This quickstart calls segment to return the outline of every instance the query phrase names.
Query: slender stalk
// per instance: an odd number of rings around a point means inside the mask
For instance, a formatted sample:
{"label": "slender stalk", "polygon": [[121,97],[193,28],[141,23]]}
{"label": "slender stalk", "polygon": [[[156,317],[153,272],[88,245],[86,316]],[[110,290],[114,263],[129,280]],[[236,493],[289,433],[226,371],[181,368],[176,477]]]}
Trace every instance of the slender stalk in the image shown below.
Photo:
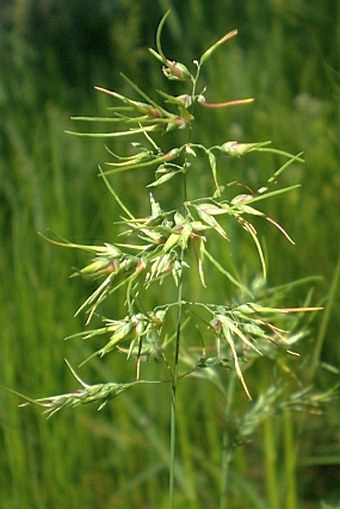
{"label": "slender stalk", "polygon": [[[185,248],[182,247],[180,256],[181,270],[178,289],[177,310],[177,318],[175,347],[174,358],[173,372],[171,390],[170,428],[170,458],[169,481],[169,509],[174,509],[174,492],[175,474],[176,452],[176,434],[177,430],[176,415],[177,384],[178,382],[180,345],[181,341],[181,330],[183,307],[183,301],[182,297],[183,293],[183,265],[185,253]],[[183,198],[182,207],[187,199],[187,189],[186,174],[184,170],[182,177],[182,194]],[[199,66],[193,83],[192,92],[192,98],[195,95],[196,85],[199,73]],[[192,129],[190,125],[189,129],[188,142],[189,144],[192,140]],[[187,162],[185,159],[184,168],[186,168]]]}
{"label": "slender stalk", "polygon": [[[180,257],[181,265],[181,270],[178,289],[176,328],[176,333],[174,357],[173,372],[171,390],[170,428],[170,458],[169,481],[169,509],[174,509],[174,494],[175,472],[176,450],[176,433],[177,429],[176,416],[176,408],[177,388],[179,369],[179,358],[181,338],[181,330],[183,306],[183,301],[182,297],[183,291],[183,265],[185,250],[186,249],[182,248]],[[184,201],[186,198],[186,178],[184,173],[183,175],[183,191]]]}
{"label": "slender stalk", "polygon": [[286,495],[285,506],[286,509],[297,509],[297,496],[296,473],[296,455],[293,424],[293,420],[291,412],[289,409],[285,409],[284,414],[284,440],[285,462],[285,477],[286,481],[285,484],[286,488],[285,491]]}
{"label": "slender stalk", "polygon": [[171,404],[170,427],[170,460],[169,483],[169,508],[174,509],[174,492],[175,470],[176,448],[176,401],[177,393],[178,371],[179,352],[180,348],[181,332],[182,304],[183,270],[180,279],[178,295],[177,329],[176,334],[175,350],[174,359],[173,376],[171,388]]}
{"label": "slender stalk", "polygon": [[230,490],[229,486],[230,472],[230,467],[234,454],[234,448],[231,423],[232,408],[234,399],[236,378],[235,372],[231,372],[226,396],[225,419],[224,430],[222,440],[221,476],[221,483],[220,494],[219,509],[227,509],[230,501]]}
{"label": "slender stalk", "polygon": [[170,457],[169,480],[169,509],[174,509],[174,491],[175,469],[176,442],[176,386],[173,382],[172,389],[171,411],[170,424]]}

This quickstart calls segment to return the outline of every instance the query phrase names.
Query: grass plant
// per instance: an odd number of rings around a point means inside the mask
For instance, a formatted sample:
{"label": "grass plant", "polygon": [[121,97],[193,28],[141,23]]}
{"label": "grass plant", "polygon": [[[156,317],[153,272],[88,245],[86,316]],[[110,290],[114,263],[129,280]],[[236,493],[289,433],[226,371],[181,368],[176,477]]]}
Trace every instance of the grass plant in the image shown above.
{"label": "grass plant", "polygon": [[[48,227],[68,238],[77,238],[82,243],[113,239],[112,219],[119,210],[92,173],[97,161],[102,159],[101,145],[90,140],[86,144],[63,135],[66,123],[64,111],[71,108],[62,101],[70,95],[55,67],[45,74],[50,103],[42,103],[25,45],[16,46],[15,73],[2,72],[0,101],[4,117],[1,159],[1,229],[2,233],[0,318],[2,330],[1,384],[37,395],[62,391],[74,382],[62,358],[66,356],[75,367],[81,354],[90,355],[89,344],[59,341],[81,327],[81,315],[74,320],[70,314],[88,286],[67,283],[68,267],[81,265],[81,255],[68,249],[62,257],[53,247],[31,233]],[[254,93],[257,104],[205,114],[200,138],[209,146],[212,134],[227,128],[229,139],[273,139],[287,150],[303,150],[306,166],[294,164],[281,183],[303,183],[303,188],[266,203],[265,211],[291,228],[296,247],[278,236],[278,231],[257,223],[258,232],[264,233],[268,278],[276,283],[313,273],[325,275],[324,294],[334,281],[327,303],[327,313],[320,313],[321,327],[313,371],[323,389],[337,379],[339,358],[336,305],[338,298],[335,270],[338,249],[336,124],[336,78],[330,69],[337,47],[329,41],[337,31],[321,29],[328,19],[335,23],[337,12],[327,18],[326,4],[319,5],[317,17],[312,5],[306,14],[309,21],[307,31],[297,29],[306,26],[302,2],[295,2],[295,16],[268,0],[263,17],[254,7],[246,7],[240,18],[231,10],[226,17],[228,26],[240,26],[240,37],[215,53],[204,69],[203,81],[218,99]],[[3,507],[120,507],[143,506],[147,500],[150,507],[168,507],[168,496],[163,492],[167,482],[168,450],[167,445],[168,407],[160,404],[155,412],[155,392],[137,385],[96,415],[86,406],[81,412],[65,412],[61,418],[43,421],[31,410],[18,413],[9,394],[1,393],[1,442],[3,449],[0,481]],[[220,448],[224,410],[217,387],[193,376],[180,385],[177,409],[179,444],[177,458],[178,505],[211,507],[220,488]],[[286,454],[299,450],[295,472],[299,504],[307,508],[336,507],[336,469],[339,462],[334,435],[338,420],[337,405],[330,405],[325,415],[308,419],[290,413],[295,432]],[[281,458],[283,418],[272,416],[255,430],[252,441],[236,450],[230,477],[232,485],[231,506],[238,507],[241,492],[245,507],[269,507],[264,485],[271,487],[270,476],[276,479],[272,489],[282,502],[284,496],[285,476],[276,463]],[[165,27],[175,54],[199,55],[206,42],[225,30],[225,19],[211,11],[201,41],[192,27],[201,26],[208,6],[190,1],[190,16],[181,17],[176,2],[172,2],[173,13]],[[232,161],[236,176],[256,187],[279,161],[257,153]],[[131,191],[137,174],[125,174],[123,181],[115,177],[114,188],[137,217],[146,211],[147,195],[138,204]],[[236,229],[234,258],[244,277],[256,272],[257,258]],[[95,358],[82,368],[84,380],[112,380],[111,364]],[[100,111],[107,96],[99,94],[80,105],[79,86],[72,112]],[[303,379],[309,368],[313,348],[309,339],[301,342],[302,360],[291,359]],[[212,287],[204,290],[208,303],[227,286],[212,267],[208,277],[215,275]],[[155,66],[146,66],[148,74],[141,77],[143,84],[160,86]],[[271,384],[273,364],[260,361],[264,384]],[[244,373],[250,389],[257,387],[257,371],[254,367]],[[111,64],[109,74],[85,79],[109,86],[113,76]],[[125,363],[115,364],[115,380],[124,380]],[[160,402],[168,400],[167,384],[156,387]],[[199,281],[193,274],[189,285],[195,295],[201,294]],[[197,186],[197,194],[206,184],[203,173],[200,181],[192,179],[191,186]],[[293,289],[300,304],[304,294],[302,284]],[[122,153],[128,144],[110,143],[116,153]],[[271,431],[272,443],[265,446],[265,426]],[[77,429],[78,440],[69,441],[69,429]],[[320,58],[330,58],[327,77]],[[246,401],[237,383],[236,401]],[[310,480],[324,478],[317,491]],[[335,482],[327,486],[325,470]],[[309,47],[309,40],[314,50],[301,51],[301,44]],[[137,178],[147,183],[147,170]],[[273,36],[275,40],[275,69],[273,65]],[[171,189],[161,197],[168,203]],[[272,86],[274,74],[281,88]],[[264,471],[265,458],[272,458]],[[175,32],[173,18],[180,22]],[[55,102],[58,82],[59,105]]]}
{"label": "grass plant", "polygon": [[[122,230],[115,241],[102,244],[79,244],[59,238],[50,238],[51,243],[93,254],[90,262],[74,274],[99,282],[77,311],[76,316],[83,312],[87,314],[84,332],[72,334],[69,339],[80,337],[87,342],[104,338],[80,365],[109,356],[124,357],[126,365],[124,381],[89,384],[66,362],[80,389],[50,397],[34,399],[25,397],[27,403],[36,403],[50,417],[62,409],[92,403],[100,410],[112,399],[136,386],[169,385],[170,392],[169,474],[167,504],[170,509],[191,500],[192,507],[199,507],[200,489],[195,478],[188,437],[182,442],[179,437],[188,425],[182,418],[179,431],[178,407],[180,386],[189,378],[201,379],[217,388],[224,408],[220,433],[219,469],[216,480],[219,487],[214,506],[224,509],[235,506],[239,489],[232,481],[233,462],[236,449],[247,441],[261,424],[265,424],[265,453],[268,457],[268,499],[270,507],[280,507],[282,498],[272,458],[272,432],[270,424],[275,415],[282,413],[286,423],[288,507],[296,508],[296,490],[291,482],[294,462],[291,444],[289,409],[318,410],[321,403],[331,398],[329,393],[319,395],[303,388],[289,359],[300,355],[293,349],[308,334],[300,316],[322,309],[310,305],[287,307],[281,301],[295,284],[279,288],[266,288],[267,270],[264,251],[258,236],[256,221],[259,217],[278,229],[286,240],[293,243],[291,237],[277,221],[258,208],[259,203],[297,189],[297,184],[278,187],[279,178],[293,164],[303,161],[300,154],[294,155],[271,147],[269,141],[241,142],[223,139],[212,146],[201,143],[195,116],[198,109],[214,110],[247,105],[254,99],[244,98],[213,102],[205,100],[206,88],[201,85],[201,73],[205,65],[222,46],[237,34],[236,30],[229,32],[203,52],[191,70],[183,63],[170,60],[163,51],[161,36],[168,12],[160,22],[156,37],[156,49],[149,49],[152,56],[159,61],[166,79],[185,86],[180,95],[158,90],[161,100],[154,99],[126,76],[122,76],[136,98],[100,87],[95,88],[116,100],[107,117],[77,117],[78,121],[93,121],[118,126],[115,130],[73,134],[98,138],[132,138],[131,150],[125,155],[118,155],[107,147],[112,159],[99,174],[122,213],[115,226]],[[150,213],[139,218],[123,201],[108,178],[124,172],[143,172],[153,167],[156,175],[146,186],[145,192],[149,194]],[[278,169],[255,190],[245,182],[229,180],[228,169],[233,160],[256,153],[284,159]],[[250,237],[257,253],[262,275],[254,284],[241,277],[232,259],[234,225],[238,224]],[[217,300],[211,301],[208,294],[210,270],[225,281],[225,290]],[[267,358],[271,365],[264,384],[247,383],[245,374],[252,370],[261,375],[261,363]],[[197,195],[193,183],[203,171],[212,173],[208,194]],[[161,201],[171,184],[176,189],[170,208],[164,208]],[[182,143],[173,147],[165,138],[177,130]],[[189,279],[200,281],[200,292],[191,294]],[[117,312],[117,293],[122,302],[123,315]],[[183,483],[182,473],[186,466],[188,479]],[[102,325],[89,328],[91,323],[99,321]]]}

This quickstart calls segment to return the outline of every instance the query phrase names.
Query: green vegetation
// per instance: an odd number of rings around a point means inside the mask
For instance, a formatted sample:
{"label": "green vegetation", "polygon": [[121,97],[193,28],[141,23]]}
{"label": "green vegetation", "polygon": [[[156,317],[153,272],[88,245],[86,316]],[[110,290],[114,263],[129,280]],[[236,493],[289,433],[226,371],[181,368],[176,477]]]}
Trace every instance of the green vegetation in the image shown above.
{"label": "green vegetation", "polygon": [[[89,58],[82,57],[83,46],[69,47],[71,61],[66,66],[64,53],[58,57],[53,39],[42,45],[37,35],[33,37],[25,18],[30,3],[21,2],[11,13],[14,32],[2,21],[0,100],[2,114],[1,187],[1,348],[2,356],[0,384],[39,398],[74,388],[75,380],[62,359],[67,358],[73,367],[92,352],[89,344],[74,339],[64,342],[64,337],[82,330],[82,316],[72,317],[90,284],[79,279],[68,281],[69,268],[82,266],[85,258],[79,253],[55,248],[35,234],[48,230],[83,244],[114,241],[113,222],[121,211],[96,175],[97,164],[107,158],[101,142],[78,140],[63,133],[75,128],[67,118],[68,113],[96,115],[108,105],[104,95],[88,93],[91,83],[111,89],[116,88],[120,69],[143,85],[143,89],[161,88],[161,77],[149,63],[141,47],[154,44],[152,35],[163,10],[171,6],[172,15],[164,34],[172,58],[187,62],[227,30],[239,27],[238,41],[224,47],[206,65],[207,100],[255,96],[256,105],[204,116],[203,144],[220,144],[220,137],[245,141],[272,139],[274,145],[290,152],[304,151],[305,166],[296,165],[282,177],[284,185],[302,184],[302,188],[266,203],[266,213],[287,227],[297,245],[291,246],[269,225],[257,225],[269,264],[268,279],[270,286],[315,275],[324,277],[306,297],[306,287],[297,286],[289,303],[321,302],[327,309],[309,324],[310,336],[301,342],[301,358],[293,368],[302,383],[313,379],[314,389],[325,391],[339,381],[339,318],[336,311],[339,294],[336,268],[339,255],[338,197],[339,193],[339,89],[337,72],[339,11],[331,3],[297,2],[288,7],[281,2],[264,1],[260,6],[226,8],[225,17],[214,5],[192,0],[183,14],[182,2],[145,2],[148,20],[132,1],[121,2],[114,21],[100,25],[114,49],[102,59],[93,52]],[[1,507],[54,508],[167,507],[168,433],[168,388],[161,386],[156,391],[137,386],[97,413],[90,407],[64,412],[47,422],[31,407],[19,411],[13,395],[1,392]],[[340,454],[336,440],[339,411],[336,402],[331,402],[321,415],[291,415],[286,411],[278,417],[270,416],[256,431],[251,443],[237,451],[231,475],[230,507],[322,507],[338,507],[340,495],[338,490]],[[178,488],[177,507],[214,507],[219,487],[220,434],[225,417],[218,393],[202,380],[186,380],[178,405],[179,446],[180,454],[175,483]],[[256,190],[278,166],[278,158],[248,154],[250,159],[238,161],[228,180],[242,180]],[[115,183],[115,190],[138,217],[146,214],[148,203],[141,190],[148,177],[127,174]],[[235,229],[232,233],[238,238],[233,258],[249,282],[256,281],[259,261],[243,235]],[[126,380],[125,363],[112,369],[111,363],[94,360],[82,368],[81,375],[85,381]],[[264,360],[259,371],[264,388],[272,385],[271,363]],[[65,5],[59,26],[76,26],[77,20]],[[124,316],[120,298],[116,297],[117,315]],[[222,280],[218,276],[213,293],[220,294]],[[109,145],[122,154],[127,144]],[[198,192],[206,185],[202,169]],[[46,1],[45,20],[53,19]],[[150,37],[142,35],[144,26],[151,30]],[[250,389],[254,380],[246,378]]]}

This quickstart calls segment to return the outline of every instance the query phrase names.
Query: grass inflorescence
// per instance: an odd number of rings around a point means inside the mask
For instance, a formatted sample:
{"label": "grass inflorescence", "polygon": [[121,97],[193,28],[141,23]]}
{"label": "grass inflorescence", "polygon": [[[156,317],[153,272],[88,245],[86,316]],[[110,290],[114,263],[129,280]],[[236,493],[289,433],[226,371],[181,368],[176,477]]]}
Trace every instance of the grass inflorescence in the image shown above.
{"label": "grass inflorescence", "polygon": [[[92,402],[103,411],[94,419],[90,409],[77,413],[64,412],[62,420],[75,422],[89,448],[91,442],[81,416],[92,430],[93,443],[102,444],[100,437],[108,436],[115,452],[122,447],[118,438],[124,429],[124,441],[140,451],[127,460],[128,448],[109,460],[117,475],[114,487],[107,483],[98,464],[98,482],[93,481],[93,495],[79,493],[66,502],[76,508],[93,502],[101,484],[104,493],[113,492],[113,504],[123,507],[148,501],[151,507],[168,507],[169,496],[164,494],[168,467],[167,430],[169,416],[166,404],[155,409],[155,398],[169,403],[172,392],[172,490],[174,501],[196,507],[236,505],[240,492],[245,493],[244,507],[298,507],[297,469],[301,467],[294,451],[298,437],[294,422],[302,427],[306,412],[315,414],[331,394],[320,395],[311,387],[317,374],[331,310],[336,298],[337,272],[327,302],[304,295],[303,284],[289,283],[284,287],[266,285],[265,278],[279,282],[292,276],[292,257],[302,272],[312,250],[299,248],[304,229],[304,246],[313,245],[315,230],[303,228],[317,213],[317,200],[304,201],[314,187],[320,189],[321,157],[314,157],[314,177],[305,181],[302,156],[310,167],[311,153],[305,150],[307,131],[317,138],[313,153],[320,149],[320,118],[329,118],[321,103],[316,104],[310,96],[296,95],[296,116],[292,119],[288,103],[279,108],[279,83],[266,89],[265,68],[270,69],[269,51],[265,54],[262,77],[242,60],[233,30],[203,52],[195,64],[178,62],[166,56],[160,29],[153,55],[163,67],[168,83],[161,94],[134,83],[130,78],[122,77],[122,93],[98,86],[99,109],[105,100],[112,101],[105,117],[91,118],[92,132],[100,121],[98,141],[109,132],[107,165],[101,165],[99,174],[113,200],[98,198],[90,172],[102,155],[92,143],[62,138],[64,126],[60,109],[48,107],[49,129],[30,120],[37,130],[27,145],[18,135],[22,121],[7,124],[7,136],[13,147],[11,166],[21,170],[5,183],[4,194],[11,205],[11,254],[6,248],[2,254],[15,270],[6,295],[39,295],[38,302],[28,298],[18,308],[13,297],[5,303],[12,308],[4,323],[4,337],[21,337],[21,346],[4,350],[5,358],[17,358],[19,370],[6,363],[6,386],[24,385],[37,360],[44,367],[32,390],[40,395],[59,390],[60,395],[35,400],[49,415],[69,406]],[[58,460],[57,478],[58,492],[40,488],[40,475],[50,476],[49,453],[39,473],[24,455],[31,442],[28,435],[18,437],[26,414],[10,414],[11,432],[6,433],[6,448],[16,480],[10,493],[35,497],[35,507],[65,505],[61,493],[69,491],[62,460]],[[62,423],[53,418],[52,430],[39,421],[33,430],[47,441],[50,453],[68,442],[68,433],[53,433]],[[80,388],[63,393],[68,372],[63,363],[64,356],[84,365],[85,379],[96,379],[91,385],[76,375]],[[49,240],[70,247],[62,262],[51,245],[26,233],[33,229],[44,233],[47,226],[66,237],[82,239],[79,245],[47,232]],[[87,297],[76,306],[80,291],[65,282],[68,260],[74,268],[73,275],[91,279]],[[241,105],[216,76],[227,63],[234,90],[242,76]],[[328,250],[327,228],[320,228],[314,257],[317,273]],[[327,307],[316,346],[311,349],[312,309]],[[260,474],[250,455],[262,456],[248,441],[263,445],[263,482],[250,482]],[[178,35],[183,24],[175,7],[163,29]],[[305,154],[300,153],[299,135],[291,142],[283,123],[301,134],[302,117],[311,119],[300,138]],[[284,475],[275,460],[282,425],[285,463]],[[69,335],[69,340],[54,353],[41,341]],[[332,202],[335,176],[320,196]],[[322,372],[334,380],[336,368],[325,361]],[[286,150],[275,151],[267,138],[281,139]],[[324,167],[334,165],[330,145]],[[27,467],[32,473],[30,490],[24,481]],[[272,115],[263,115],[263,93]],[[72,308],[78,313],[75,321],[65,319]],[[277,23],[274,29],[278,49],[281,28]],[[255,85],[257,103],[252,104],[249,95]],[[51,153],[42,151],[47,136],[50,141]],[[130,473],[129,480],[122,472],[121,457]],[[86,464],[92,452],[84,449],[81,456]],[[45,281],[53,280],[50,267],[58,276],[46,290]],[[87,324],[84,331],[78,333],[84,313]],[[191,9],[199,16],[198,2],[191,2]],[[53,215],[47,197],[54,197]],[[211,492],[226,494],[219,501]],[[69,472],[77,470],[70,457]],[[82,251],[93,257],[85,263]],[[251,279],[258,266],[262,274]],[[281,75],[277,58],[275,76]],[[248,74],[257,78],[247,85]],[[293,225],[293,236],[284,228]],[[146,455],[150,460],[150,470],[145,465]],[[253,242],[255,249],[250,249],[247,237]],[[91,119],[76,116],[81,123]],[[189,419],[186,401],[191,401]],[[303,192],[296,192],[302,180]],[[309,465],[317,460],[310,454]],[[289,147],[297,153],[290,157]],[[78,476],[78,485],[86,481]],[[136,193],[143,199],[137,204]]]}

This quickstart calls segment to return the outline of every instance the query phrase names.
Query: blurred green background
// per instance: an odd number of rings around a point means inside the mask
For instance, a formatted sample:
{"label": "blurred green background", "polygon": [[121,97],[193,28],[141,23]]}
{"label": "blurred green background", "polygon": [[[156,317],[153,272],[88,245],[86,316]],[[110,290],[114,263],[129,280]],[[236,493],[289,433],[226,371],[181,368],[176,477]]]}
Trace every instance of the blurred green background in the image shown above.
{"label": "blurred green background", "polygon": [[[64,337],[81,330],[83,317],[72,316],[89,291],[87,282],[68,279],[72,268],[86,262],[81,255],[54,247],[36,235],[49,229],[73,241],[88,243],[112,241],[116,207],[97,175],[97,165],[107,158],[102,142],[78,139],[65,134],[65,130],[73,128],[70,115],[103,115],[108,102],[92,86],[125,89],[118,72],[123,71],[146,90],[165,86],[158,66],[146,50],[154,44],[155,29],[165,9],[173,9],[164,32],[164,45],[173,59],[190,62],[216,39],[237,27],[240,35],[218,52],[207,66],[204,77],[210,101],[253,96],[257,99],[253,105],[211,116],[202,135],[202,142],[272,140],[274,146],[293,153],[304,151],[305,165],[295,167],[283,177],[285,184],[301,183],[302,188],[268,205],[266,210],[288,229],[297,244],[291,247],[273,228],[264,229],[270,284],[279,284],[311,275],[323,276],[314,289],[314,301],[326,305],[340,253],[340,166],[339,162],[340,104],[340,6],[335,0],[209,0],[142,0],[58,0],[2,0],[0,7],[0,286],[0,384],[37,397],[73,390],[75,383],[63,362],[65,357],[75,366],[85,357],[87,347],[77,341],[63,342]],[[4,391],[0,392],[0,509],[57,509],[167,508],[168,414],[168,392],[138,389],[119,398],[98,414],[94,407],[65,412],[47,422],[35,408],[17,409],[18,398]],[[203,383],[196,388],[197,397],[180,415],[181,449],[190,451],[179,478],[178,508],[214,508],[218,483],[215,472],[220,438],[211,423],[221,418],[217,400]],[[308,417],[295,434],[299,460],[296,476],[299,508],[340,507],[340,410],[334,402],[319,416]],[[230,509],[271,508],[266,496],[260,430],[251,448],[252,461],[239,457],[235,476],[236,490],[244,494]],[[322,363],[340,366],[340,346],[339,287],[327,320],[320,315],[313,323],[312,337],[323,339]],[[116,182],[116,188],[136,213],[145,213],[146,202],[140,190],[145,178],[133,175]],[[239,166],[251,187],[260,186],[276,167],[275,158],[256,161]],[[241,237],[235,260],[252,277],[259,269],[255,254]],[[91,371],[84,372],[92,381],[124,379],[124,365],[117,372],[95,364]],[[336,374],[321,369],[315,383],[323,389],[336,382]],[[278,423],[275,439],[279,461],[282,426]],[[301,303],[305,295],[297,292],[295,305]]]}

